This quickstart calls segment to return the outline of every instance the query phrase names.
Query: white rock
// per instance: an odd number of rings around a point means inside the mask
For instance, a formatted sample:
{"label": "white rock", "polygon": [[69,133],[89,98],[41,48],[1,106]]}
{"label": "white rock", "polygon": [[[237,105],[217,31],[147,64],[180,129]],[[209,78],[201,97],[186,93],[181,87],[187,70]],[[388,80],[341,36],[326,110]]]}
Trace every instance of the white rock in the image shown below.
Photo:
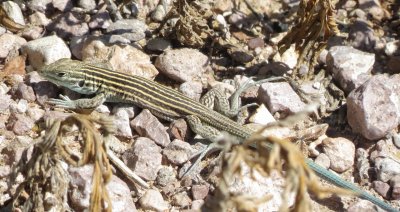
{"label": "white rock", "polygon": [[265,83],[261,85],[258,92],[260,100],[264,103],[267,104],[268,108],[271,113],[282,112],[286,114],[295,113],[301,111],[305,106],[305,105],[297,94],[287,82],[278,82],[276,83]]}
{"label": "white rock", "polygon": [[253,123],[265,125],[271,123],[272,123],[276,121],[275,119],[265,106],[264,104],[261,104],[257,109],[255,113],[251,116],[249,121]]}
{"label": "white rock", "polygon": [[27,54],[30,63],[35,69],[39,69],[44,65],[52,63],[59,59],[64,58],[71,58],[71,53],[68,47],[63,40],[55,35],[46,37],[30,41],[22,47],[22,52]]}
{"label": "white rock", "polygon": [[335,171],[340,173],[345,171],[352,167],[354,165],[355,151],[355,145],[349,140],[345,138],[339,137],[337,138],[328,138],[324,139],[322,143],[324,152],[329,158],[331,162],[330,164],[330,168]]}
{"label": "white rock", "polygon": [[359,86],[363,83],[368,80],[375,61],[375,55],[371,53],[361,51],[348,46],[333,46],[329,51],[327,58],[327,66],[329,71],[333,74],[333,78],[338,81],[341,87],[344,91],[348,93]]}
{"label": "white rock", "polygon": [[160,211],[164,211],[168,210],[168,205],[166,201],[165,202],[160,192],[156,190],[150,189],[148,190],[147,190],[145,194],[140,198],[139,202],[143,209],[148,210]]}
{"label": "white rock", "polygon": [[25,25],[24,17],[22,13],[21,9],[18,4],[12,1],[5,1],[7,2],[3,2],[1,6],[5,11],[8,17],[12,19],[15,22],[22,25]]}

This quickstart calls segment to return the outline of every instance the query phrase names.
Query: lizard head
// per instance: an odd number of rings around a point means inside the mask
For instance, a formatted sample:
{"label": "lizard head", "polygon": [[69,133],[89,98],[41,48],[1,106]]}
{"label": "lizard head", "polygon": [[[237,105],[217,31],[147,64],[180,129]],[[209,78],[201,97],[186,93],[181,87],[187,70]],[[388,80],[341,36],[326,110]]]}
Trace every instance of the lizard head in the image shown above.
{"label": "lizard head", "polygon": [[93,88],[93,86],[88,86],[87,82],[85,84],[86,76],[84,69],[83,70],[84,63],[80,61],[74,60],[67,58],[63,58],[43,67],[39,72],[40,75],[49,81],[59,86],[62,86],[82,94],[91,94],[96,92],[96,89]]}

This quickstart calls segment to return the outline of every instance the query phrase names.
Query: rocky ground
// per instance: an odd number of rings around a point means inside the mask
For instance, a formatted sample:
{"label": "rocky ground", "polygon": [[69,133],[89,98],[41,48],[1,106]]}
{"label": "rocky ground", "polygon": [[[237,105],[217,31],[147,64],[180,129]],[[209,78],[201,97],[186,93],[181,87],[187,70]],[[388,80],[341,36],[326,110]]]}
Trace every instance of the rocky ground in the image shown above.
{"label": "rocky ground", "polygon": [[[55,108],[45,102],[50,98],[57,98],[61,93],[77,100],[81,95],[57,86],[41,78],[37,72],[42,66],[63,58],[71,58],[105,66],[124,73],[142,76],[172,87],[197,101],[208,90],[214,87],[223,87],[228,97],[238,85],[247,81],[250,77],[259,80],[274,76],[291,76],[297,64],[299,56],[294,47],[281,54],[278,50],[278,43],[295,23],[299,0],[265,1],[186,1],[140,1],[133,3],[129,1],[61,0],[31,0],[27,1],[1,1],[0,20],[0,165],[0,208],[9,210],[17,188],[26,176],[20,174],[14,178],[12,173],[21,158],[31,157],[33,146],[45,132],[45,122],[55,118],[65,118],[73,112]],[[241,95],[244,103],[259,103],[249,109],[246,124],[255,127],[272,123],[302,111],[307,105],[317,102],[320,108],[309,117],[291,128],[280,129],[279,133],[298,142],[303,151],[316,162],[395,206],[400,206],[400,161],[399,157],[400,139],[398,128],[400,121],[400,20],[399,2],[368,0],[333,1],[340,34],[329,38],[326,49],[321,52],[313,70],[302,66],[293,81],[268,82],[248,89]],[[149,112],[132,105],[105,103],[92,113],[113,116],[117,139],[109,144],[111,149],[125,164],[150,185],[150,190],[135,185],[116,169],[107,187],[114,211],[154,210],[159,211],[197,210],[214,197],[221,170],[215,153],[201,163],[203,170],[181,179],[182,174],[191,166],[193,155],[206,146],[190,130],[183,119],[170,123],[160,120]],[[230,192],[261,197],[268,194],[274,198],[259,206],[260,211],[277,210],[282,201],[281,195],[285,181],[277,173],[267,177],[243,168],[243,177],[234,178]],[[77,167],[62,163],[69,176],[67,205],[75,212],[88,209],[93,165]],[[319,201],[311,194],[314,211],[344,211],[377,210],[370,202],[347,196],[333,196]],[[65,138],[68,147],[75,150],[74,157],[80,157],[79,135],[71,134]],[[51,209],[55,202],[50,194],[42,201],[46,209]],[[318,133],[306,131],[314,126]],[[122,6],[120,10],[111,7]]]}

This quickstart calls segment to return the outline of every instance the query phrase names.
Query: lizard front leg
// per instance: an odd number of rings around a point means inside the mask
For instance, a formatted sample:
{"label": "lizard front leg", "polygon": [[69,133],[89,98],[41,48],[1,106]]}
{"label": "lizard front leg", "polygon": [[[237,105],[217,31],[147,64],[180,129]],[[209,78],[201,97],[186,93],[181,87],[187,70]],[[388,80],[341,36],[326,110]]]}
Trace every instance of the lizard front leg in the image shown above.
{"label": "lizard front leg", "polygon": [[76,100],[71,100],[69,97],[61,95],[60,96],[61,99],[54,99],[52,98],[47,101],[48,103],[53,104],[58,107],[64,108],[67,109],[95,109],[106,101],[106,95],[103,93],[99,93],[94,97],[89,99],[89,98],[80,99]]}

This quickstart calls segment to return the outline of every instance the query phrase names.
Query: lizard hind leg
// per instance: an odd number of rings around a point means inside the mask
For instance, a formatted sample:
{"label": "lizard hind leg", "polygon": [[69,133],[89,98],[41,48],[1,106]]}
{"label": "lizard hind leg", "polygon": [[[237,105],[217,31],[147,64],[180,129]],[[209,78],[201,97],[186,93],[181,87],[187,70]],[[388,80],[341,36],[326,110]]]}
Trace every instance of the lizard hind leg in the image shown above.
{"label": "lizard hind leg", "polygon": [[224,141],[226,137],[225,133],[220,131],[214,127],[203,124],[199,118],[194,115],[190,115],[186,117],[186,119],[190,127],[195,133],[212,142],[203,150],[202,150],[191,157],[193,158],[197,157],[196,161],[191,166],[180,178],[182,178],[191,174],[196,170],[198,170],[200,163],[204,157],[211,153],[225,149],[227,146],[226,142],[221,142]]}

